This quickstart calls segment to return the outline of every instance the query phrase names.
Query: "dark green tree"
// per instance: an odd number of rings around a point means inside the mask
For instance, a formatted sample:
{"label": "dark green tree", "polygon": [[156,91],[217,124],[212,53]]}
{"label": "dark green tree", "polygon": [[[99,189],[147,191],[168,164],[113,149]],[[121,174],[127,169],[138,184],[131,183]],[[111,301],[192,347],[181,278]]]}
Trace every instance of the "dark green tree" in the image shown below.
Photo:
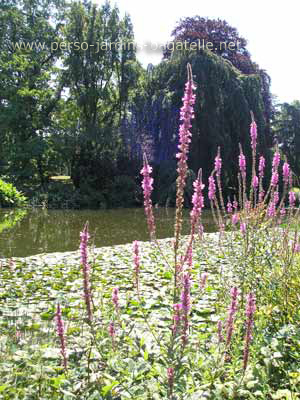
{"label": "dark green tree", "polygon": [[[270,122],[273,117],[274,111],[270,89],[271,82],[270,77],[265,70],[261,69],[252,59],[247,47],[247,40],[238,33],[237,29],[229,25],[225,20],[204,18],[199,16],[184,18],[179,21],[172,32],[173,44],[180,42],[184,42],[188,43],[200,41],[201,46],[205,46],[209,44],[209,50],[213,53],[223,58],[245,75],[249,75],[254,74],[259,76],[260,80],[261,93],[264,104],[264,113],[266,128],[266,138],[270,147],[272,144],[272,140]],[[169,59],[172,54],[172,47],[170,44],[166,46],[164,53],[164,58]],[[200,50],[195,49],[193,52],[194,53]]]}
{"label": "dark green tree", "polygon": [[192,129],[193,133],[189,161],[189,166],[195,173],[199,168],[203,168],[203,175],[206,182],[212,170],[218,146],[221,146],[221,154],[223,161],[223,179],[227,193],[233,193],[237,187],[237,182],[236,178],[238,165],[239,143],[241,143],[250,165],[251,155],[249,128],[251,120],[250,111],[252,110],[258,125],[258,151],[265,154],[268,150],[268,135],[262,91],[262,84],[259,74],[253,74],[247,75],[242,73],[221,57],[216,55],[211,52],[204,50],[196,53],[179,51],[173,53],[171,58],[157,66],[153,74],[154,79],[150,84],[153,89],[153,97],[158,89],[171,104],[179,110],[185,81],[187,63],[191,62],[195,82],[197,86],[196,94],[195,117]]}
{"label": "dark green tree", "polygon": [[291,103],[283,103],[279,105],[273,122],[273,126],[274,134],[276,141],[278,141],[283,152],[287,157],[293,171],[298,178],[300,175],[300,101],[295,101]]}
{"label": "dark green tree", "polygon": [[35,182],[44,185],[50,173],[55,169],[50,132],[52,123],[51,118],[61,94],[62,85],[58,80],[58,69],[56,65],[60,53],[51,51],[51,43],[58,40],[60,33],[62,17],[58,11],[63,4],[62,0],[16,0],[1,2],[0,9],[0,131],[0,145],[1,173],[8,175],[15,181],[24,184],[30,180],[31,185]]}
{"label": "dark green tree", "polygon": [[78,118],[74,123],[73,130],[76,134],[76,142],[72,158],[72,178],[77,187],[88,184],[97,189],[106,191],[115,173],[115,163],[122,148],[122,142],[119,132],[119,126],[126,109],[128,99],[137,79],[137,66],[133,44],[133,31],[131,22],[128,14],[121,20],[117,7],[112,8],[108,2],[99,7],[89,2],[82,3],[74,2],[71,6],[64,32],[64,40],[68,43],[73,43],[64,52],[64,77],[69,89],[69,101],[77,108]]}

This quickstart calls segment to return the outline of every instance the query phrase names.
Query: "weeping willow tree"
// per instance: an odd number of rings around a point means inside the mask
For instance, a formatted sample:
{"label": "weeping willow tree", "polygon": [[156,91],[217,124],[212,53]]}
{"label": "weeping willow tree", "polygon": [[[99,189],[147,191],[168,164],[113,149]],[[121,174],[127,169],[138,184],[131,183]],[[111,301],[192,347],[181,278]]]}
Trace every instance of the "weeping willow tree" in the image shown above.
{"label": "weeping willow tree", "polygon": [[236,191],[237,185],[237,162],[239,151],[239,142],[242,145],[249,164],[251,159],[249,128],[251,120],[250,111],[253,111],[258,127],[259,134],[258,145],[258,151],[266,155],[270,141],[269,123],[266,119],[265,108],[262,93],[262,80],[260,74],[243,74],[227,60],[206,50],[201,50],[196,53],[190,52],[174,52],[169,60],[161,62],[155,69],[154,75],[160,89],[165,92],[172,101],[173,106],[180,107],[186,74],[186,66],[188,62],[192,65],[194,80],[197,86],[196,94],[195,115],[192,129],[193,133],[189,161],[189,166],[195,173],[199,168],[203,169],[204,179],[207,181],[213,167],[218,146],[221,146],[221,154],[223,161],[223,176],[224,186],[228,194]]}

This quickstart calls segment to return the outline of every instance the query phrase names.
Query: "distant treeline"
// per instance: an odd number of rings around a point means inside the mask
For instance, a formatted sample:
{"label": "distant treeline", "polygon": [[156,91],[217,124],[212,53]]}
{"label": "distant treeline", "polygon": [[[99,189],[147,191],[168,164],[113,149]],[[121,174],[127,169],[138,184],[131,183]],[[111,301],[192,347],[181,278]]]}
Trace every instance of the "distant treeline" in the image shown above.
{"label": "distant treeline", "polygon": [[[252,110],[258,126],[259,137],[258,152],[270,155],[275,141],[280,142],[282,151],[287,154],[296,175],[300,173],[300,103],[275,105],[270,90],[270,76],[251,59],[245,39],[239,36],[237,30],[221,20],[209,20],[198,16],[181,20],[172,33],[173,41],[166,45],[162,61],[156,66],[149,65],[146,69],[137,61],[135,47],[125,45],[134,42],[133,28],[129,15],[121,17],[118,9],[107,2],[99,7],[88,1],[35,0],[2,0],[0,7],[0,177],[13,183],[30,197],[33,203],[45,202],[49,207],[111,207],[141,205],[140,174],[143,153],[147,154],[148,159],[154,167],[155,186],[154,203],[174,205],[176,175],[175,170],[179,113],[186,75],[187,62],[191,63],[197,88],[196,93],[195,116],[189,163],[189,183],[185,194],[187,206],[191,198],[192,181],[199,168],[203,168],[203,178],[206,183],[213,166],[213,160],[220,145],[223,164],[222,179],[228,195],[236,191],[237,160],[240,142],[250,162],[249,128]],[[213,43],[212,51],[205,48],[180,48],[179,42],[192,43],[200,40],[203,44]],[[51,180],[51,176],[70,175],[72,180],[67,183]],[[122,44],[104,48],[95,43]]]}

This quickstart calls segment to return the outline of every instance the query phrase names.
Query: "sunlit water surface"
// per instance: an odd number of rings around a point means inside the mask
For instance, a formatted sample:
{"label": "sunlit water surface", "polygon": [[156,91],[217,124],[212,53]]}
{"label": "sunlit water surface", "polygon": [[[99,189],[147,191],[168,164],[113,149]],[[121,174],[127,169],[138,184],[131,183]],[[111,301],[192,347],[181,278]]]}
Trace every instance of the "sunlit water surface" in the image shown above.
{"label": "sunlit water surface", "polygon": [[[26,214],[18,217],[18,210],[15,211],[0,209],[0,257],[23,257],[41,253],[75,251],[79,246],[79,234],[87,220],[91,236],[91,243],[98,247],[129,243],[135,240],[145,241],[149,239],[144,212],[143,208],[123,208],[125,209],[101,210],[52,210],[38,209],[28,210]],[[154,210],[157,228],[157,238],[164,238],[173,236],[175,210],[170,208],[159,208]],[[215,228],[210,211],[204,209],[202,219],[205,232],[214,232]],[[189,220],[190,210],[184,210],[183,229],[183,234],[188,234],[190,229]]]}

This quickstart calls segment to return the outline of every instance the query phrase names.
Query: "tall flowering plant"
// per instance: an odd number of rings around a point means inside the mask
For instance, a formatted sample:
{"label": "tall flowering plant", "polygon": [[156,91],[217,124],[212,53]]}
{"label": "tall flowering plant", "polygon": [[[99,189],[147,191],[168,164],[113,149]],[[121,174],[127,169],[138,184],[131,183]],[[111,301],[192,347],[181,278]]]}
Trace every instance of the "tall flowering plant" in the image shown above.
{"label": "tall flowering plant", "polygon": [[191,122],[194,117],[194,111],[193,106],[195,102],[195,94],[193,93],[196,87],[193,81],[192,74],[192,70],[190,64],[188,64],[188,78],[185,89],[183,100],[183,105],[180,111],[180,116],[181,124],[179,128],[179,143],[178,147],[179,151],[176,155],[178,160],[177,167],[178,176],[177,181],[176,208],[175,227],[175,242],[174,246],[175,260],[175,266],[177,263],[177,254],[179,245],[179,241],[182,227],[182,211],[184,199],[184,192],[188,168],[187,160],[188,158],[189,148],[191,141]]}
{"label": "tall flowering plant", "polygon": [[90,266],[88,262],[88,251],[87,249],[88,245],[88,241],[90,237],[88,230],[88,224],[86,224],[83,230],[80,234],[81,241],[80,242],[80,248],[81,262],[83,277],[83,285],[84,297],[87,313],[88,320],[91,324],[92,320],[92,296],[91,292],[90,273]]}
{"label": "tall flowering plant", "polygon": [[62,318],[61,308],[59,302],[57,305],[55,317],[57,335],[58,335],[60,342],[60,350],[62,358],[63,364],[65,371],[67,368],[67,359],[66,348],[65,331],[64,324]]}

